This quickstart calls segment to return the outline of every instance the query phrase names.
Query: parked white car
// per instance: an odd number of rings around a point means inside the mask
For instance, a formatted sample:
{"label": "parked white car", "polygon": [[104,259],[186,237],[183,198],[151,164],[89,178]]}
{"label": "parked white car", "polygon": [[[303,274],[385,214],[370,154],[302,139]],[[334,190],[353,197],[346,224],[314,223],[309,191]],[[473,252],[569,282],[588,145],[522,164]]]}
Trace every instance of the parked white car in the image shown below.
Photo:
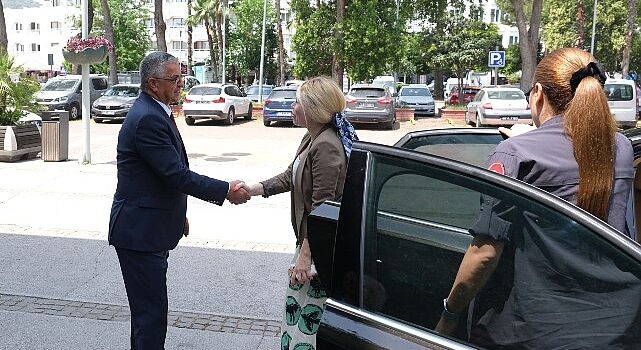
{"label": "parked white car", "polygon": [[618,79],[607,79],[604,86],[604,91],[607,98],[611,113],[619,126],[627,128],[635,126],[638,119],[638,108],[637,89],[634,80]]}
{"label": "parked white car", "polygon": [[531,114],[528,103],[524,94],[520,89],[512,87],[499,87],[486,87],[481,89],[470,103],[468,103],[465,118],[466,123],[478,126],[505,126],[517,124],[532,124]]}
{"label": "parked white car", "polygon": [[252,105],[251,101],[236,85],[230,84],[211,83],[198,85],[190,89],[183,101],[183,111],[187,125],[194,125],[197,119],[203,119],[224,120],[226,125],[231,125],[237,116],[244,116],[246,120],[251,120],[252,112]]}

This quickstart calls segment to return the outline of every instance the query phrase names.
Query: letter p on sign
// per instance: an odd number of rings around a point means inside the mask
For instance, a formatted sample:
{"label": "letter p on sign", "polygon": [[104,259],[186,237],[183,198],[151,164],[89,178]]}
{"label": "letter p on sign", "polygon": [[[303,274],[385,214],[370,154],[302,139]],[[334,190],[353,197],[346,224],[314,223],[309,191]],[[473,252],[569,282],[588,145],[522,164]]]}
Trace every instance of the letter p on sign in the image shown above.
{"label": "letter p on sign", "polygon": [[505,65],[505,51],[490,51],[488,57],[488,67],[493,68],[497,68],[504,67]]}

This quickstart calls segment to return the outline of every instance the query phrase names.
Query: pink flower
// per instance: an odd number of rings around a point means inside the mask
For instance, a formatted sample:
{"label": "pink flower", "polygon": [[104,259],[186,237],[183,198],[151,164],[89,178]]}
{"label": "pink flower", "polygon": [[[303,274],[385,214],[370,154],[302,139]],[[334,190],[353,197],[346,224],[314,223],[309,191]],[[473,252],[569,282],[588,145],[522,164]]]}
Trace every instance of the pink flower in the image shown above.
{"label": "pink flower", "polygon": [[98,48],[105,45],[110,53],[113,49],[113,45],[104,37],[92,37],[84,39],[74,36],[69,39],[65,48],[68,51],[79,52],[87,48]]}

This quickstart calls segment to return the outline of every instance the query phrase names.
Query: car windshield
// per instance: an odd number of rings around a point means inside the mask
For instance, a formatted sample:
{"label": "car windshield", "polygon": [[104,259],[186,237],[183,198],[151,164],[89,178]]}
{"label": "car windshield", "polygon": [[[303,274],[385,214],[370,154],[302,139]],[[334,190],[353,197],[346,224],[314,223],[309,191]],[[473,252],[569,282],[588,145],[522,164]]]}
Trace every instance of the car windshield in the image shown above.
{"label": "car windshield", "polygon": [[355,88],[351,90],[349,94],[357,98],[376,98],[381,97],[385,95],[385,91],[384,89],[376,88]]}
{"label": "car windshield", "polygon": [[[247,91],[247,94],[250,95],[258,95],[259,93],[259,86],[250,86]],[[273,88],[264,86],[263,89],[262,93],[263,95],[267,95],[273,90],[271,89]]]}
{"label": "car windshield", "polygon": [[604,87],[604,91],[607,97],[608,101],[629,101],[633,99],[633,89],[632,85],[624,84],[606,84]]}
{"label": "car windshield", "polygon": [[57,80],[52,80],[47,83],[42,89],[44,91],[67,91],[72,90],[78,81],[79,80],[73,79],[55,79]]}
{"label": "car windshield", "polygon": [[430,97],[432,95],[431,94],[427,88],[402,88],[400,92],[399,96],[426,96]]}
{"label": "car windshield", "polygon": [[221,88],[215,87],[195,87],[190,90],[188,94],[191,95],[220,95],[221,93]]}
{"label": "car windshield", "polygon": [[132,97],[137,97],[139,93],[140,89],[141,88],[130,86],[115,86],[110,89],[103,95],[107,96],[111,96]]}
{"label": "car windshield", "polygon": [[491,99],[506,100],[520,100],[525,99],[524,93],[522,91],[518,90],[503,90],[505,91],[497,90],[493,91],[487,91],[488,97]]}
{"label": "car windshield", "polygon": [[269,96],[269,99],[295,99],[296,97],[296,90],[273,90]]}

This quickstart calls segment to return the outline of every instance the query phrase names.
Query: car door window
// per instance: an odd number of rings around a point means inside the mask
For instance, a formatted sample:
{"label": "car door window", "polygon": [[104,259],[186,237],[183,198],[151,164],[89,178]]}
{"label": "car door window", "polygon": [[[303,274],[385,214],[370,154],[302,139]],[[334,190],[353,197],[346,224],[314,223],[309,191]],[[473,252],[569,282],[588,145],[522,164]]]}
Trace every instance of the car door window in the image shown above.
{"label": "car door window", "polygon": [[478,92],[473,100],[473,102],[478,102],[482,100],[480,99],[482,99],[485,92],[481,90],[481,91]]}
{"label": "car door window", "polygon": [[481,167],[484,167],[488,157],[503,139],[501,135],[497,133],[488,134],[484,133],[461,133],[447,133],[439,135],[430,134],[426,135],[413,137],[407,142],[398,146],[400,147],[459,161]]}
{"label": "car door window", "polygon": [[225,93],[226,94],[230,96],[235,96],[234,92],[231,86],[227,86],[229,87],[225,87],[224,91]]}
{"label": "car door window", "polygon": [[[587,315],[595,313],[605,317],[616,317],[623,325],[639,323],[641,300],[631,296],[641,294],[641,266],[638,261],[585,225],[556,210],[510,188],[498,186],[466,174],[404,158],[373,154],[368,172],[363,249],[363,276],[361,284],[362,308],[423,329],[434,329],[443,309],[443,299],[448,296],[463,256],[472,238],[470,228],[512,232],[511,239],[529,254],[511,256],[504,252],[487,293],[493,298],[505,298],[516,283],[526,284],[532,308],[542,307],[547,314],[536,316],[518,325],[518,330],[527,335],[536,326],[536,317],[553,317],[557,311],[568,322],[577,322],[577,330],[590,329],[593,319]],[[541,266],[534,272],[518,258],[534,258],[538,254],[547,256],[549,265]],[[464,311],[456,338],[463,342],[468,342],[466,322],[468,313]],[[493,203],[492,209],[498,213],[482,226],[481,202],[484,210],[489,210],[486,203]],[[571,299],[584,294],[593,295],[588,307]],[[487,308],[486,299],[476,299],[475,311]],[[605,300],[599,298],[600,293],[617,298]],[[537,303],[534,296],[545,296],[545,302]],[[550,310],[550,305],[559,305],[559,310]]]}
{"label": "car door window", "polygon": [[94,90],[106,90],[108,87],[107,80],[105,79],[100,78],[96,79],[91,79]]}

